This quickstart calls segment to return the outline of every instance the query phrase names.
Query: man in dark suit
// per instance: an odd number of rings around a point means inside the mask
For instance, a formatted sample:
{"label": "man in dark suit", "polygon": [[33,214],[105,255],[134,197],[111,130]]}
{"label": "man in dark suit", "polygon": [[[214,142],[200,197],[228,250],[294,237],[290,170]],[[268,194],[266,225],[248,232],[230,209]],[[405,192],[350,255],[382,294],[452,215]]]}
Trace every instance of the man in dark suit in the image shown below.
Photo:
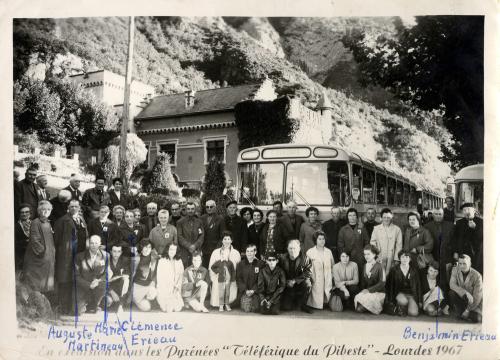
{"label": "man in dark suit", "polygon": [[301,310],[307,313],[312,313],[312,309],[307,306],[307,301],[312,289],[311,277],[312,275],[312,265],[310,260],[301,250],[300,241],[295,239],[289,241],[287,248],[288,253],[281,256],[279,262],[279,266],[284,270],[286,277],[286,285],[282,300],[282,304],[283,310],[293,310],[296,304],[300,305]]}
{"label": "man in dark suit", "polygon": [[56,253],[55,276],[58,284],[59,294],[59,302],[62,314],[70,314],[72,310],[71,296],[74,283],[74,264],[77,253],[85,251],[87,238],[87,227],[84,220],[79,214],[80,208],[80,204],[78,200],[70,200],[68,207],[68,212],[56,221],[53,227]]}
{"label": "man in dark suit", "polygon": [[111,201],[108,193],[104,191],[105,181],[104,176],[96,175],[95,186],[96,187],[86,190],[82,198],[82,202],[84,206],[86,217],[89,219],[92,210],[99,211],[101,206],[110,206]]}
{"label": "man in dark suit", "polygon": [[237,203],[233,200],[226,204],[227,214],[224,218],[224,230],[232,232],[232,238],[233,240],[232,245],[235,249],[241,253],[244,251],[248,242],[248,227],[245,221],[240,217],[236,215],[237,207]]}
{"label": "man in dark suit", "polygon": [[472,260],[472,267],[482,274],[483,272],[483,220],[476,216],[476,210],[473,203],[464,203],[461,207],[464,217],[456,222],[455,229],[455,235],[456,243],[454,247],[454,259],[457,260],[459,255],[464,254],[469,255]]}
{"label": "man in dark suit", "polygon": [[202,222],[205,234],[204,239],[202,246],[202,250],[203,266],[208,268],[210,258],[213,251],[220,246],[220,243],[223,236],[222,236],[224,229],[223,218],[216,213],[216,202],[213,200],[208,200],[206,203],[206,213],[200,217]]}
{"label": "man in dark suit", "polygon": [[38,196],[39,200],[48,200],[52,199],[52,195],[48,190],[47,188],[48,182],[47,176],[42,174],[42,175],[37,176],[36,181],[37,186],[38,184]]}
{"label": "man in dark suit", "polygon": [[109,267],[109,254],[105,251],[100,249],[101,241],[99,235],[92,235],[89,240],[89,249],[81,253],[77,254],[75,264],[76,284],[73,298],[76,300],[74,307],[78,314],[84,313],[88,310],[94,313],[100,310],[99,305],[106,294],[107,290],[106,284],[109,280],[111,273]]}
{"label": "man in dark suit", "polygon": [[153,202],[151,202],[146,205],[146,209],[147,215],[141,218],[140,223],[144,225],[144,237],[149,237],[149,235],[151,231],[159,222],[157,217],[158,209],[157,204]]}
{"label": "man in dark suit", "polygon": [[49,218],[49,219],[53,225],[60,218],[66,214],[68,209],[69,203],[71,199],[71,193],[67,190],[63,189],[59,191],[58,195],[50,200],[53,207],[53,209]]}
{"label": "man in dark suit", "polygon": [[79,189],[81,181],[81,176],[77,174],[71,174],[70,181],[69,179],[70,184],[66,187],[63,189],[70,191],[73,200],[77,200],[81,202],[82,202],[83,196],[82,192]]}
{"label": "man in dark suit", "polygon": [[115,244],[121,243],[122,239],[122,234],[120,230],[117,225],[108,218],[110,211],[108,207],[104,205],[100,207],[99,212],[99,217],[95,219],[90,220],[88,224],[88,232],[89,236],[97,235],[101,238],[102,244],[105,248],[106,251],[110,252],[112,246]]}
{"label": "man in dark suit", "polygon": [[38,186],[35,182],[37,175],[37,168],[32,166],[26,170],[24,179],[18,182],[14,192],[15,205],[15,212],[16,220],[18,219],[19,211],[19,206],[21,203],[28,204],[30,207],[31,212],[29,218],[34,219],[37,214],[37,209],[39,200]]}
{"label": "man in dark suit", "polygon": [[287,203],[288,212],[278,217],[278,222],[280,222],[284,225],[286,230],[289,234],[288,235],[289,238],[293,238],[297,239],[299,238],[300,228],[304,220],[302,216],[296,214],[297,209],[297,205],[294,201],[291,201]]}
{"label": "man in dark suit", "polygon": [[[454,227],[453,223],[444,220],[444,211],[441,207],[433,210],[433,220],[424,225],[430,232],[433,238],[434,242],[433,252],[432,253],[434,258],[439,264],[439,276],[442,284],[446,286],[449,284],[449,280],[447,276],[447,269],[446,265],[453,263],[453,253]],[[447,288],[442,289],[445,293],[449,290]]]}
{"label": "man in dark suit", "polygon": [[20,204],[19,207],[19,215],[18,213],[19,220],[16,221],[15,226],[15,266],[16,270],[21,270],[23,267],[23,263],[26,250],[29,240],[30,235],[31,221],[30,217],[31,213],[30,204]]}
{"label": "man in dark suit", "polygon": [[325,246],[332,251],[333,256],[336,263],[340,261],[340,255],[338,252],[338,238],[339,232],[342,227],[348,222],[340,218],[340,207],[331,207],[331,214],[332,218],[326,221],[322,225],[322,229],[326,235],[326,242]]}

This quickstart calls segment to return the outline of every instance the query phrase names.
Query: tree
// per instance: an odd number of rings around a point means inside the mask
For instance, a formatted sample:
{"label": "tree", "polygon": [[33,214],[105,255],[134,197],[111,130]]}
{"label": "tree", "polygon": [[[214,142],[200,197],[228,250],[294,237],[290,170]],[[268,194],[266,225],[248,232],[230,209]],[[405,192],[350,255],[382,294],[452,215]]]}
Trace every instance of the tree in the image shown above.
{"label": "tree", "polygon": [[14,124],[21,132],[29,134],[33,133],[37,134],[41,142],[58,144],[68,147],[75,145],[86,146],[90,144],[97,148],[104,148],[111,139],[117,135],[119,124],[119,120],[112,108],[96,99],[93,93],[66,79],[52,78],[45,81],[33,79],[25,76],[14,83]]}
{"label": "tree", "polygon": [[143,190],[148,193],[156,193],[168,195],[169,194],[179,194],[179,190],[171,171],[170,160],[170,156],[166,153],[162,152],[157,155],[156,161],[153,167],[149,173],[145,175],[142,182]]}
{"label": "tree", "polygon": [[[129,180],[135,168],[146,160],[147,154],[147,149],[143,141],[135,134],[127,134],[126,160],[127,159],[125,166],[125,177]],[[119,163],[119,153],[120,135],[111,141],[109,145],[104,151],[103,168],[106,178],[111,179],[118,175]]]}
{"label": "tree", "polygon": [[211,159],[206,167],[206,173],[204,178],[203,187],[203,195],[201,199],[201,206],[204,210],[204,205],[207,200],[215,200],[217,208],[217,213],[221,214],[225,214],[225,204],[226,200],[223,194],[226,184],[226,179],[224,169],[224,165],[214,157]]}
{"label": "tree", "polygon": [[483,151],[484,145],[483,76],[484,75],[483,62],[484,20],[483,16],[425,16],[416,18],[416,25],[409,28],[405,27],[400,23],[396,24],[397,32],[394,38],[382,36],[370,38],[362,32],[356,32],[343,38],[344,44],[351,49],[361,71],[363,84],[375,83],[388,89],[401,99],[409,101],[424,110],[444,109],[445,115],[445,125],[454,137],[455,143],[452,148],[442,148],[446,160],[450,161],[455,169],[471,164],[484,161]]}

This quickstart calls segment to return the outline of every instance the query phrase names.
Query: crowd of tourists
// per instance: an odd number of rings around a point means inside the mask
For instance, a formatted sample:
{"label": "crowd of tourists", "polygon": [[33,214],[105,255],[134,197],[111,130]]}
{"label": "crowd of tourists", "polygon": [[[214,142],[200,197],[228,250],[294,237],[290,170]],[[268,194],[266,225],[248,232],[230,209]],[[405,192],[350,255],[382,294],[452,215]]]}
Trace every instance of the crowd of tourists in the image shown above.
{"label": "crowd of tourists", "polygon": [[120,311],[131,306],[139,311],[158,310],[168,312],[190,309],[208,313],[210,308],[223,312],[238,306],[242,311],[272,314],[299,309],[307,313],[321,310],[338,312],[346,310],[404,316],[447,316],[452,315],[473,322],[481,322],[482,290],[483,225],[472,204],[462,204],[465,218],[455,221],[452,199],[447,199],[447,207],[434,209],[428,214],[408,213],[406,226],[401,228],[393,222],[393,212],[387,207],[378,213],[370,207],[361,219],[356,209],[331,208],[331,218],[323,222],[319,221],[319,209],[307,207],[304,217],[297,213],[297,204],[290,200],[285,206],[278,200],[266,214],[258,208],[243,207],[238,213],[237,202],[227,197],[225,216],[216,213],[217,203],[210,199],[200,206],[181,197],[166,209],[151,201],[144,209],[127,209],[120,178],[113,179],[111,188],[105,191],[106,179],[97,176],[94,187],[83,192],[79,190],[81,179],[76,173],[72,176],[67,187],[54,194],[48,194],[47,177],[31,167],[27,169],[24,179],[14,183],[15,205],[15,262],[24,282],[45,295],[61,314],[81,314],[106,309]]}

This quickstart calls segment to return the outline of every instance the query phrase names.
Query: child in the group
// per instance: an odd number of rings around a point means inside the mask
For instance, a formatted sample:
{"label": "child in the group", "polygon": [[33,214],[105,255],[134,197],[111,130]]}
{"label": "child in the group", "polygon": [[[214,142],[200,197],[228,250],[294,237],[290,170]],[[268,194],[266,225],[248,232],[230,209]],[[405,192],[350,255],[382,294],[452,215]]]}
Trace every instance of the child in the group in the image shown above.
{"label": "child in the group", "polygon": [[202,262],[202,256],[201,252],[195,251],[192,255],[192,265],[185,269],[184,271],[182,287],[182,296],[186,305],[190,307],[197,312],[209,313],[208,309],[204,305],[205,300],[207,293],[209,280],[208,271],[205,267],[201,266]]}

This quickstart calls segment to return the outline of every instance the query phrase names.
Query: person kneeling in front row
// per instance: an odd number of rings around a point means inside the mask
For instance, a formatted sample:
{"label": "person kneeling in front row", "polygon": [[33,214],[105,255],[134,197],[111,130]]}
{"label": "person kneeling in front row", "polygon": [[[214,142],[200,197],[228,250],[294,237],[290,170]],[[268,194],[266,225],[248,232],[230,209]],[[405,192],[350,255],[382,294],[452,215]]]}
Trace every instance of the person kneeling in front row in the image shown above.
{"label": "person kneeling in front row", "polygon": [[312,290],[311,275],[311,261],[306,255],[302,253],[299,240],[290,240],[287,247],[288,253],[283,255],[279,260],[280,262],[280,267],[284,270],[286,277],[286,287],[283,295],[282,306],[284,310],[293,310],[296,304],[300,305],[301,310],[307,313],[313,313],[312,309],[307,306],[307,301]]}
{"label": "person kneeling in front row", "polygon": [[259,297],[257,293],[258,277],[260,272],[265,265],[264,262],[256,258],[257,249],[255,244],[248,244],[246,248],[246,258],[237,264],[236,273],[236,278],[238,289],[238,296],[240,300],[240,307],[245,312],[257,312],[259,309]]}
{"label": "person kneeling in front row", "polygon": [[155,283],[158,261],[156,256],[152,254],[152,245],[149,239],[145,238],[139,244],[141,254],[134,278],[133,286],[131,290],[133,303],[142,311],[151,311],[151,302],[157,298],[157,292]]}
{"label": "person kneeling in front row", "polygon": [[123,312],[123,306],[127,304],[129,286],[130,270],[131,270],[130,263],[130,258],[124,257],[122,249],[122,244],[114,244],[111,249],[111,259],[109,263],[110,269],[112,274],[109,278],[108,287],[109,290],[107,296],[107,307],[109,308],[118,303],[117,312]]}
{"label": "person kneeling in front row", "polygon": [[276,252],[270,252],[266,254],[266,261],[267,265],[262,269],[260,271],[258,277],[258,282],[257,291],[260,303],[260,309],[262,314],[267,315],[278,315],[280,308],[280,299],[285,289],[286,283],[286,277],[284,272],[277,264],[278,261]]}
{"label": "person kneeling in front row", "polygon": [[186,305],[188,305],[197,312],[209,313],[208,309],[204,305],[205,300],[207,293],[209,280],[208,271],[205,267],[201,266],[202,262],[202,253],[196,250],[192,255],[192,265],[185,269],[184,271],[182,287],[182,296]]}
{"label": "person kneeling in front row", "polygon": [[450,280],[449,302],[455,315],[469,321],[476,322],[482,322],[482,277],[480,273],[471,267],[471,258],[466,254],[459,256],[459,257],[457,266],[453,268]]}

